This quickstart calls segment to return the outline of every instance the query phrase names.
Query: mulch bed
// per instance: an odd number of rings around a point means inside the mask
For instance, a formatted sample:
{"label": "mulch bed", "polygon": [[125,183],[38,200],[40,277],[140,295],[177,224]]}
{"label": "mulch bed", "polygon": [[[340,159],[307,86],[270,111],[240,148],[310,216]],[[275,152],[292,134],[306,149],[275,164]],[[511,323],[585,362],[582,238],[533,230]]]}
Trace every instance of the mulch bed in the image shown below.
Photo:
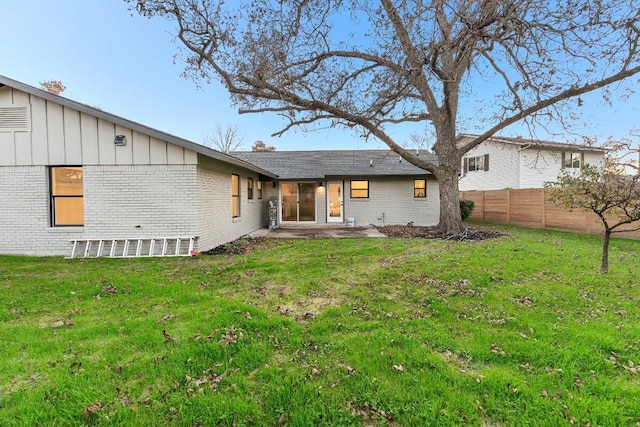
{"label": "mulch bed", "polygon": [[259,237],[255,238],[241,238],[231,242],[216,247],[203,253],[209,255],[239,255],[248,253],[257,247],[263,245],[267,240],[266,238]]}
{"label": "mulch bed", "polygon": [[495,230],[472,227],[467,227],[464,233],[458,235],[454,235],[436,232],[434,227],[425,227],[406,225],[391,225],[387,226],[376,227],[380,232],[391,238],[420,238],[465,241],[479,241],[498,238],[508,235]]}
{"label": "mulch bed", "polygon": [[[464,241],[479,241],[498,238],[508,235],[497,230],[468,227],[464,233],[459,235],[452,235],[435,232],[434,227],[425,227],[405,225],[391,225],[376,227],[380,232],[391,238],[419,238]],[[203,253],[209,255],[239,255],[247,253],[259,246],[262,246],[273,240],[265,237],[249,238],[244,237],[226,244],[221,245]]]}

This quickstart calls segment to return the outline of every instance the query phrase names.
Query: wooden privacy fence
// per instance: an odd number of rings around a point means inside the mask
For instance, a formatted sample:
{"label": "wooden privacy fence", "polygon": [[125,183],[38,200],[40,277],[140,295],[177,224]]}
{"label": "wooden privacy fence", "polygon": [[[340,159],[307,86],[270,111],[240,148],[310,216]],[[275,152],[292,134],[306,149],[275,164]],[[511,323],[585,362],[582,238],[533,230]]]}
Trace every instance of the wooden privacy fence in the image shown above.
{"label": "wooden privacy fence", "polygon": [[[469,219],[483,222],[507,224],[535,228],[543,228],[593,234],[599,234],[603,232],[603,226],[601,221],[594,213],[580,210],[568,210],[557,207],[548,200],[549,191],[544,189],[505,189],[507,190],[484,191],[470,191],[460,192],[460,198],[474,201],[475,207]],[[628,231],[614,234],[620,236],[640,239],[640,231]],[[637,223],[625,228],[637,227]]]}

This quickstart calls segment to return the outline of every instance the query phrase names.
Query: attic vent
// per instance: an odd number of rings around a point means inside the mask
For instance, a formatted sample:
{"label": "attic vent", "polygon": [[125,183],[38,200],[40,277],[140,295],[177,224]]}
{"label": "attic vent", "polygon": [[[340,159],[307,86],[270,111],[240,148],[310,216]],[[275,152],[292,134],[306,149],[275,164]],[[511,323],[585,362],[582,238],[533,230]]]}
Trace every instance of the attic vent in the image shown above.
{"label": "attic vent", "polygon": [[28,106],[23,106],[21,107],[0,107],[0,131],[29,131],[29,110]]}

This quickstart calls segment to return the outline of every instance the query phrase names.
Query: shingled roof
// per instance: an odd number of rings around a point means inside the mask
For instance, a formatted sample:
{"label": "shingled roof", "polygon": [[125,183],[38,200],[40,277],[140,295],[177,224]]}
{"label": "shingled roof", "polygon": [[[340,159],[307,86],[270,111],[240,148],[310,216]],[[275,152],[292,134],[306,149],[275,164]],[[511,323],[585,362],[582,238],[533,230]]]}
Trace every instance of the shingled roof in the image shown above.
{"label": "shingled roof", "polygon": [[[333,150],[329,151],[284,151],[262,152],[235,152],[230,154],[240,159],[276,174],[282,180],[325,179],[323,178],[358,176],[358,177],[411,176],[430,175],[430,173],[411,164],[390,150]],[[419,157],[432,162],[437,162],[435,155],[421,149],[418,153]]]}
{"label": "shingled roof", "polygon": [[[522,137],[512,137],[492,136],[485,141],[489,142],[510,144],[526,148],[544,148],[552,150],[568,150],[594,152],[605,152],[610,150],[599,146],[579,144],[558,142],[545,140],[526,139]],[[478,135],[464,134],[459,134],[458,140],[466,139],[468,140],[476,138]]]}

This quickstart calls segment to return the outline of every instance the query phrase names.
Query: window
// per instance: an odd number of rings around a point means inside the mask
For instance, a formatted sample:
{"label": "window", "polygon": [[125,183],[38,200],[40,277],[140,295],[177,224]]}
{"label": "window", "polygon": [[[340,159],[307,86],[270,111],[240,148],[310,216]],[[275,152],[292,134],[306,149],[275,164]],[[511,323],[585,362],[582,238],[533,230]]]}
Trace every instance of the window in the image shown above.
{"label": "window", "polygon": [[426,198],[426,179],[415,179],[414,182],[414,198]]}
{"label": "window", "polygon": [[261,181],[257,181],[257,197],[258,199],[262,199],[263,195],[263,182]]}
{"label": "window", "polygon": [[489,154],[484,154],[486,155],[466,158],[464,160],[464,165],[463,169],[465,173],[475,171],[489,171]]}
{"label": "window", "polygon": [[582,165],[583,161],[583,154],[576,152],[562,152],[562,158],[563,168],[569,168],[580,169]]}
{"label": "window", "polygon": [[253,199],[253,178],[248,178],[247,181],[247,197],[249,200]]}
{"label": "window", "polygon": [[52,226],[84,226],[83,182],[83,167],[50,167],[51,203],[51,210]]}
{"label": "window", "polygon": [[232,217],[235,218],[240,216],[240,178],[238,175],[232,174],[231,179],[231,185],[232,207]]}
{"label": "window", "polygon": [[352,179],[350,187],[351,194],[351,198],[369,198],[369,181],[363,180],[353,181]]}
{"label": "window", "polygon": [[468,171],[475,171],[484,170],[484,159],[481,155],[476,157],[472,157],[468,159]]}

